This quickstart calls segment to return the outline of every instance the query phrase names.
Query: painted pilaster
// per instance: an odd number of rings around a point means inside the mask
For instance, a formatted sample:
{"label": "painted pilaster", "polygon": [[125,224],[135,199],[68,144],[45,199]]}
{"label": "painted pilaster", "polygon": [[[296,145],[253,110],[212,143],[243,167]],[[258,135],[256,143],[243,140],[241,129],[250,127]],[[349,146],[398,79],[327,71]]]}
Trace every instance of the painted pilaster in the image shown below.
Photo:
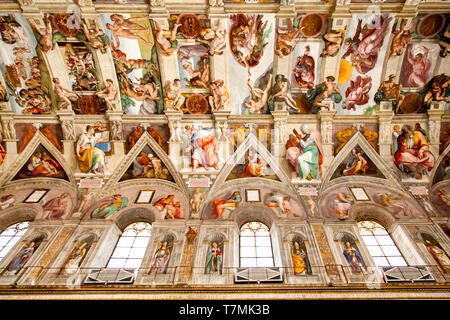
{"label": "painted pilaster", "polygon": [[445,105],[446,105],[445,101],[432,101],[431,107],[428,111],[428,126],[429,130],[428,135],[430,140],[429,143],[429,151],[433,154],[436,159],[439,155],[439,146],[440,142],[439,137],[440,137],[441,119],[445,112]]}
{"label": "painted pilaster", "polygon": [[183,116],[183,111],[171,110],[171,109],[164,112],[167,118],[170,131],[170,138],[168,143],[169,145],[169,157],[175,166],[178,170],[182,168],[183,164],[183,158],[180,156],[181,152],[181,144],[182,142],[178,133],[180,128],[182,116]]}
{"label": "painted pilaster", "polygon": [[329,105],[330,106],[329,110],[322,109],[319,113],[320,123],[320,128],[322,139],[323,158],[324,160],[322,164],[322,172],[326,172],[334,157],[333,154],[333,142],[332,137],[333,119],[337,111],[334,108],[334,104],[331,100]]}
{"label": "painted pilaster", "polygon": [[391,101],[382,101],[380,104],[380,110],[376,113],[378,114],[379,128],[379,137],[378,142],[380,155],[386,163],[392,163],[392,157],[393,159],[392,150],[392,126],[391,122],[393,118],[394,114]]}

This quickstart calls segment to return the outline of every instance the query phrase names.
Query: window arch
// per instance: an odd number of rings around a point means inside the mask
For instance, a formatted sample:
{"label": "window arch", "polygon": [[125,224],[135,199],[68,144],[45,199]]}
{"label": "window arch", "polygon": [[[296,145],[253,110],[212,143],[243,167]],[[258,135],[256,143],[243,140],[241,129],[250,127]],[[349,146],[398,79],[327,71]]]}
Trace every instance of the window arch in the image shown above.
{"label": "window arch", "polygon": [[243,224],[240,230],[240,267],[273,267],[274,263],[272,245],[269,229],[264,223],[255,221],[254,221]]}
{"label": "window arch", "polygon": [[29,220],[24,222],[20,222],[12,225],[5,229],[0,235],[0,260],[2,260],[14,246],[18,242],[28,229],[30,225]]}
{"label": "window arch", "polygon": [[146,222],[136,222],[127,226],[120,237],[107,265],[107,268],[127,268],[138,269],[140,266],[144,257],[145,253],[151,234],[151,224]]}
{"label": "window arch", "polygon": [[408,265],[387,231],[383,226],[373,221],[360,221],[358,224],[359,232],[363,240],[377,267],[402,266],[406,266]]}

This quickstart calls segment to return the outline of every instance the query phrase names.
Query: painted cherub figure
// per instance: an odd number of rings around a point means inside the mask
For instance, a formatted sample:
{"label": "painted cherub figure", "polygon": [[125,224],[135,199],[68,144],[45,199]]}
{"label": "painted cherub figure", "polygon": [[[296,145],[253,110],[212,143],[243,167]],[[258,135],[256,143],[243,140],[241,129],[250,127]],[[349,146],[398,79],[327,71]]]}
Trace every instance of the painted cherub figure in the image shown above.
{"label": "painted cherub figure", "polygon": [[197,213],[200,211],[200,207],[203,201],[204,201],[204,197],[200,190],[200,188],[196,188],[196,190],[192,197],[190,201],[190,203],[194,212]]}
{"label": "painted cherub figure", "polygon": [[86,209],[88,204],[93,197],[95,193],[90,189],[88,188],[84,194],[82,196],[80,205],[77,211],[78,212],[82,213],[84,209]]}
{"label": "painted cherub figure", "polygon": [[63,87],[60,82],[59,78],[55,78],[53,79],[54,85],[54,91],[57,103],[57,106],[59,110],[68,109],[70,109],[71,104],[72,104],[70,99],[73,98],[79,98],[79,95],[78,95],[72,91]]}
{"label": "painted cherub figure", "polygon": [[164,30],[160,24],[155,20],[152,21],[154,21],[155,29],[157,30],[154,30],[155,35],[155,39],[160,48],[165,54],[170,55],[175,51],[177,50],[177,47],[172,47],[172,45],[171,41],[175,41],[178,30],[178,28],[182,25],[180,24],[174,24],[174,25],[171,31],[167,30]]}

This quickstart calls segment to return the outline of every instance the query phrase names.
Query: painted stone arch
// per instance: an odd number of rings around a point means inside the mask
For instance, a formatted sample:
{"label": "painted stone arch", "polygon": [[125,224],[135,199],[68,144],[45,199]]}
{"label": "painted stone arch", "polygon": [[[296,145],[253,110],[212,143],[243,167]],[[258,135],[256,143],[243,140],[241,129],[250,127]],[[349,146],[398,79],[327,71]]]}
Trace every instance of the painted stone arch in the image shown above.
{"label": "painted stone arch", "polygon": [[[237,214],[245,209],[253,207],[272,216],[275,219],[291,218],[294,219],[306,219],[307,215],[303,203],[296,192],[292,190],[292,186],[278,181],[268,181],[262,178],[242,178],[225,183],[221,188],[210,191],[204,202],[204,204],[201,209],[201,218],[205,220],[214,219],[224,219],[226,220],[233,219]],[[247,196],[247,191],[258,195],[260,201],[251,201]],[[226,201],[232,199],[237,202],[235,207],[229,206],[220,206],[228,203]],[[272,202],[274,194],[277,198],[277,202]]]}
{"label": "painted stone arch", "polygon": [[[24,166],[26,166],[30,158],[35,152],[39,148],[43,147],[49,154],[61,167],[61,171],[63,171],[65,175],[64,181],[65,180],[72,184],[76,185],[75,178],[71,166],[65,159],[58,149],[38,130],[22,152],[21,155],[15,163],[11,165],[10,169],[0,178],[0,183],[4,184],[14,179]],[[43,178],[41,177],[34,177],[30,178],[25,178],[20,180],[34,179]],[[62,178],[57,178],[45,177],[54,180],[62,180]]]}
{"label": "painted stone arch", "polygon": [[374,204],[370,204],[358,203],[350,208],[349,215],[351,220],[360,221],[373,221],[378,223],[386,229],[388,229],[395,221],[395,219],[390,212],[389,212],[380,205]]}
{"label": "painted stone arch", "polygon": [[260,222],[267,226],[270,231],[274,224],[275,219],[269,209],[267,208],[256,206],[250,206],[246,208],[242,208],[239,212],[234,213],[233,220],[236,222],[239,232],[242,227],[246,223],[255,221]]}
{"label": "painted stone arch", "polygon": [[76,237],[75,241],[81,243],[85,242],[89,242],[92,246],[93,243],[98,241],[99,237],[99,235],[94,232],[90,231],[82,233]]}
{"label": "painted stone arch", "polygon": [[430,188],[431,188],[438,183],[450,179],[450,146],[449,144],[446,148],[436,160],[435,164],[436,164],[431,173],[431,179]]}
{"label": "painted stone arch", "polygon": [[351,241],[353,242],[359,239],[358,238],[356,235],[349,231],[345,231],[339,230],[341,231],[336,231],[333,236],[333,240],[336,241],[342,242],[347,241]]}
{"label": "painted stone arch", "polygon": [[2,212],[2,215],[0,217],[0,233],[4,231],[7,228],[17,223],[26,222],[26,221],[30,222],[34,221],[39,214],[39,208],[21,205],[10,209],[6,212]]}
{"label": "painted stone arch", "polygon": [[419,240],[423,241],[428,240],[432,242],[437,242],[436,237],[436,236],[429,232],[422,230],[418,230],[417,233],[416,238]]}
{"label": "painted stone arch", "polygon": [[390,225],[391,221],[399,219],[426,218],[427,214],[417,201],[403,188],[397,188],[386,180],[381,184],[375,181],[365,182],[357,181],[347,181],[337,184],[332,185],[321,192],[318,202],[319,212],[321,217],[327,219],[337,219],[341,220],[352,219],[357,219],[359,215],[370,214],[386,222],[386,225]]}
{"label": "painted stone arch", "polygon": [[[282,169],[278,163],[278,161],[257,138],[254,132],[250,132],[248,135],[226,162],[223,166],[216,180],[211,188],[210,193],[211,194],[215,193],[218,189],[222,189],[225,184],[228,184],[240,179],[236,179],[229,181],[226,180],[230,175],[234,167],[241,162],[245,157],[246,152],[251,149],[255,150],[265,162],[266,162],[280,182],[287,185],[290,185],[290,179]],[[258,177],[267,183],[275,180]],[[250,179],[258,179],[256,178],[247,178]]]}
{"label": "painted stone arch", "polygon": [[429,197],[437,216],[448,217],[450,216],[450,180],[445,180],[437,183],[433,186],[429,193]]}
{"label": "painted stone arch", "polygon": [[[13,181],[6,184],[0,189],[0,205],[3,207],[4,213],[17,208],[23,208],[23,210],[34,210],[36,214],[33,219],[39,219],[56,218],[61,219],[67,217],[72,213],[77,201],[77,190],[75,186],[69,182],[60,179],[46,178],[36,178],[32,179]],[[61,196],[61,207],[58,209],[58,203],[53,200]],[[11,203],[7,200],[11,194]],[[51,216],[52,212],[55,214]]]}
{"label": "painted stone arch", "polygon": [[210,242],[208,243],[217,242],[222,242],[227,241],[227,236],[223,233],[217,230],[215,231],[213,231],[209,234],[205,236],[205,241]]}
{"label": "painted stone arch", "polygon": [[[115,170],[104,187],[105,191],[118,184],[124,183],[120,181],[128,169],[132,166],[133,162],[147,145],[149,146],[160,160],[163,165],[167,168],[168,172],[174,180],[173,184],[176,184],[187,197],[190,195],[185,184],[180,174],[175,167],[168,156],[148,132],[146,130],[142,135],[129,152],[121,163]],[[151,183],[157,181],[156,183],[168,181],[163,179],[153,178],[144,178],[144,180]],[[134,182],[139,179],[133,179]]]}
{"label": "painted stone arch", "polygon": [[[108,190],[102,190],[94,196],[89,207],[84,214],[84,219],[88,219],[92,217],[92,213],[98,208],[100,208],[103,204],[112,203],[112,198],[116,195],[126,199],[126,201],[117,206],[119,208],[106,209],[110,212],[98,214],[101,209],[97,210],[93,216],[102,219],[110,219],[115,220],[120,214],[126,210],[133,208],[146,208],[154,213],[155,220],[163,220],[167,217],[164,206],[159,206],[157,202],[164,198],[172,197],[172,205],[179,206],[179,211],[177,208],[177,215],[176,219],[188,219],[190,210],[189,203],[189,197],[184,193],[184,189],[173,183],[168,181],[156,179],[137,179],[135,180],[129,180],[110,186]],[[144,191],[148,196],[142,198],[141,196]]]}
{"label": "painted stone arch", "polygon": [[148,208],[140,207],[135,208],[131,208],[123,211],[115,220],[116,225],[120,230],[124,230],[128,226],[133,223],[140,222],[145,222],[151,224],[156,220],[155,213],[152,209]]}
{"label": "painted stone arch", "polygon": [[170,231],[165,231],[167,232],[163,232],[155,237],[155,240],[161,243],[165,241],[172,244],[177,242],[178,240],[178,238],[176,234]]}
{"label": "painted stone arch", "polygon": [[303,231],[293,231],[286,235],[286,237],[287,241],[291,243],[297,240],[299,240],[303,241],[307,240],[307,238]]}
{"label": "painted stone arch", "polygon": [[[391,184],[403,188],[398,178],[390,167],[388,167],[380,156],[367,141],[365,137],[360,132],[356,132],[346,145],[340,150],[331,163],[322,181],[320,188],[321,194],[326,189],[335,184],[346,182],[362,181],[360,183],[369,182],[385,183],[386,179]],[[356,147],[359,147],[373,164],[384,178],[360,175],[353,175],[334,178],[335,174],[339,167],[346,159]]]}

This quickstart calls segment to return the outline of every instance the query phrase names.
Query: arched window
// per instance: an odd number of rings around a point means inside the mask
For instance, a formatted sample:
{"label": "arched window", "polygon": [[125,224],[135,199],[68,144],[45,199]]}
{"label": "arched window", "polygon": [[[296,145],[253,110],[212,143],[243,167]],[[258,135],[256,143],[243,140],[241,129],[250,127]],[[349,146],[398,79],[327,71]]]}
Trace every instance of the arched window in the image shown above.
{"label": "arched window", "polygon": [[240,230],[240,267],[273,267],[274,263],[271,240],[269,229],[266,225],[260,222],[248,222],[243,225]]}
{"label": "arched window", "polygon": [[127,225],[117,243],[114,251],[107,265],[107,268],[123,268],[138,269],[142,262],[151,234],[151,224],[144,222],[138,222]]}
{"label": "arched window", "polygon": [[11,225],[0,234],[0,260],[2,260],[20,239],[25,233],[29,227],[30,222],[26,221],[27,222],[22,222]]}
{"label": "arched window", "polygon": [[402,255],[388,233],[387,232],[384,227],[377,223],[372,221],[358,221],[359,232],[363,240],[375,263],[378,267],[401,266],[408,266]]}

